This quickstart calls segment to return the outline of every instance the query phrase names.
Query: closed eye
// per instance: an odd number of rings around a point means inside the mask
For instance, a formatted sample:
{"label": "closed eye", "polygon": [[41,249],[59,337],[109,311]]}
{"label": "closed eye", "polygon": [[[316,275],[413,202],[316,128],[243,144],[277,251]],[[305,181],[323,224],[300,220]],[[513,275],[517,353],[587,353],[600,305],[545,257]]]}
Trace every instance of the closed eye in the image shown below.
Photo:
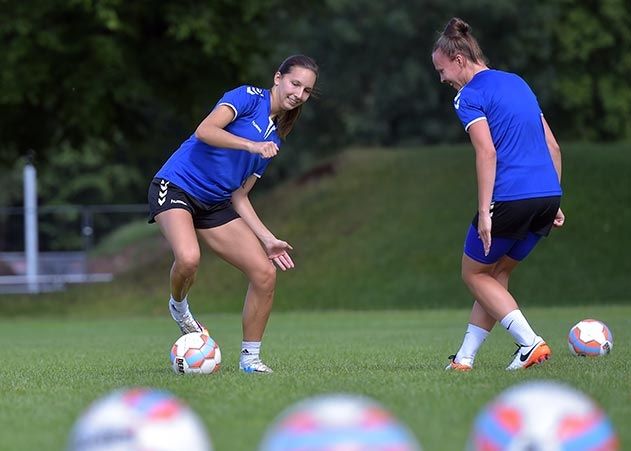
{"label": "closed eye", "polygon": [[[297,87],[303,86],[301,82],[296,80],[297,81],[293,81],[292,84]],[[306,87],[305,86],[304,90],[307,94],[311,94],[312,90],[312,88]]]}

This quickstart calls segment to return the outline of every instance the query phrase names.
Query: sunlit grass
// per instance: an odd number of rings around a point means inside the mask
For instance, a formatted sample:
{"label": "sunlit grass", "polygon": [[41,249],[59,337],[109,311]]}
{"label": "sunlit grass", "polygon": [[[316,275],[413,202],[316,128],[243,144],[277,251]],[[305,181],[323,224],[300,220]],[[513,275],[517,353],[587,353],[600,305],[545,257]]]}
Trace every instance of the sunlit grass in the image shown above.
{"label": "sunlit grass", "polygon": [[[554,350],[553,360],[525,372],[509,373],[504,370],[515,347],[503,329],[494,330],[478,357],[475,370],[467,374],[444,373],[447,358],[460,344],[467,316],[466,310],[291,313],[273,314],[263,346],[263,358],[276,372],[268,376],[247,376],[237,371],[241,319],[236,314],[200,315],[223,350],[223,366],[218,374],[207,376],[177,376],[170,368],[168,352],[177,335],[177,328],[168,317],[78,320],[23,319],[0,322],[0,346],[4,362],[0,367],[0,434],[3,438],[3,449],[22,450],[63,449],[71,425],[88,403],[116,388],[134,386],[148,386],[169,390],[188,402],[204,421],[218,451],[254,451],[268,426],[284,408],[305,397],[320,393],[345,392],[367,395],[380,402],[411,428],[426,450],[463,450],[471,424],[478,410],[503,389],[522,381],[541,378],[564,381],[588,393],[608,412],[622,439],[622,450],[631,446],[631,431],[625,426],[631,413],[631,350],[631,307],[602,306],[586,308],[547,308],[527,309],[526,314],[538,332],[546,338]],[[612,355],[601,359],[583,359],[570,356],[565,339],[572,324],[585,317],[595,317],[607,322],[616,337]]]}

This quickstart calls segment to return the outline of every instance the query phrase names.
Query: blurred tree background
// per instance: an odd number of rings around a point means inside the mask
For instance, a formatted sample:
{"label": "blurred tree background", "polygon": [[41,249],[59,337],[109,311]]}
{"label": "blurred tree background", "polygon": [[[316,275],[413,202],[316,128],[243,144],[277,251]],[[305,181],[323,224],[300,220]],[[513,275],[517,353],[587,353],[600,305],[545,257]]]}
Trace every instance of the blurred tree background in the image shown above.
{"label": "blurred tree background", "polygon": [[24,155],[34,150],[39,177],[39,195],[41,204],[145,203],[148,183],[161,164],[194,129],[223,92],[245,82],[267,88],[279,63],[292,52],[313,55],[321,67],[317,98],[307,106],[278,163],[272,166],[267,181],[285,177],[347,146],[431,144],[466,140],[450,104],[455,92],[439,83],[429,57],[433,42],[449,18],[458,15],[470,23],[493,67],[519,73],[532,85],[551,124],[561,140],[621,141],[631,139],[631,52],[631,3],[627,0],[535,0],[527,3],[508,0],[399,1],[345,0],[229,0],[161,2],[146,0],[0,0],[0,52],[4,59],[0,72],[0,176],[6,182],[0,196],[1,206],[21,205],[21,170]]}

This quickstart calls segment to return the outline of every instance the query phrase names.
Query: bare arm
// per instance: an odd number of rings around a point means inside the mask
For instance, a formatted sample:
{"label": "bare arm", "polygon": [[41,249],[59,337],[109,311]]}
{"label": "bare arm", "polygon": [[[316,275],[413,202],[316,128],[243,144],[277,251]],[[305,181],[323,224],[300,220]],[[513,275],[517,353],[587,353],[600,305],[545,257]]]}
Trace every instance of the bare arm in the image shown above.
{"label": "bare arm", "polygon": [[544,117],[542,116],[541,118],[544,129],[546,143],[551,156],[553,161],[554,166],[558,176],[559,181],[561,181],[562,169],[562,163],[561,152],[560,147],[552,131]]}
{"label": "bare arm", "polygon": [[283,271],[294,267],[294,263],[288,253],[289,250],[293,249],[291,245],[284,241],[277,239],[267,227],[262,222],[255,211],[249,199],[248,194],[256,182],[257,177],[253,175],[238,189],[232,195],[232,202],[235,210],[252,230],[262,244],[269,258]]}
{"label": "bare arm", "polygon": [[471,125],[469,129],[470,138],[476,153],[476,169],[478,189],[478,211],[479,215],[478,224],[478,233],[484,245],[485,255],[489,254],[491,243],[491,221],[490,210],[496,173],[496,150],[494,146],[488,125],[487,120],[481,120]]}
{"label": "bare arm", "polygon": [[[550,127],[544,117],[541,116],[542,123],[543,125],[546,143],[549,151],[556,171],[558,176],[559,182],[561,181],[562,173],[562,160],[560,147]],[[566,218],[560,207],[553,222],[554,227],[562,227]]]}
{"label": "bare arm", "polygon": [[219,105],[201,122],[195,131],[195,136],[199,139],[207,144],[218,147],[231,149],[244,150],[255,154],[259,154],[265,158],[269,158],[275,156],[278,152],[278,147],[273,141],[258,142],[249,140],[235,135],[225,130],[225,127],[234,120],[235,114],[233,110],[226,105]]}

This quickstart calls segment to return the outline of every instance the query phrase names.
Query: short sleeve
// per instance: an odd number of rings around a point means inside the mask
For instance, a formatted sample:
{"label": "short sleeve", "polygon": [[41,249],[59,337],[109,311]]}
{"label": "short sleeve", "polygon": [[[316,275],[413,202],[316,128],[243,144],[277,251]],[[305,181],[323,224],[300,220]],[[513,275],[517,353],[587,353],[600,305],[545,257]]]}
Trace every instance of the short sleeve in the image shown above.
{"label": "short sleeve", "polygon": [[223,105],[227,106],[232,109],[236,118],[247,114],[255,109],[260,101],[264,96],[263,89],[245,85],[236,88],[230,91],[226,92],[218,102],[216,106]]}
{"label": "short sleeve", "polygon": [[477,91],[463,89],[458,93],[454,99],[454,107],[458,116],[466,131],[468,132],[469,127],[474,123],[480,120],[487,120],[486,115],[483,109],[481,100]]}
{"label": "short sleeve", "polygon": [[271,158],[263,159],[265,158],[260,158],[261,161],[259,163],[255,169],[254,173],[253,173],[257,178],[261,178],[268,166],[271,160]]}

